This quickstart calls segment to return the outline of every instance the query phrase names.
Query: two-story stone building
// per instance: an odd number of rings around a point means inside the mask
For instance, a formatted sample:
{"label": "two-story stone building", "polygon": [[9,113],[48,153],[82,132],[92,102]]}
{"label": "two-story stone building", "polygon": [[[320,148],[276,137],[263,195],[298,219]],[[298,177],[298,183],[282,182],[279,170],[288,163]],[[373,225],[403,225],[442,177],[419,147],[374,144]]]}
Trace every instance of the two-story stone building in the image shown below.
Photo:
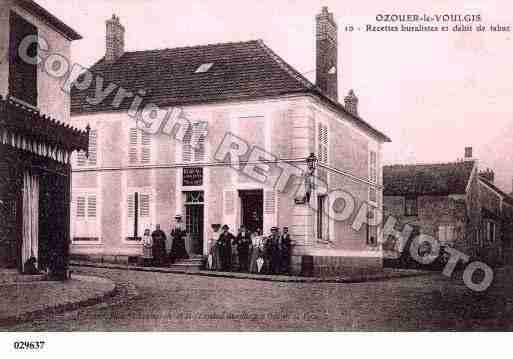
{"label": "two-story stone building", "polygon": [[56,78],[49,75],[42,64],[33,60],[45,58],[46,51],[55,51],[69,57],[70,42],[81,38],[76,32],[33,1],[1,0],[0,6],[0,268],[16,268],[25,272],[25,264],[29,258],[34,257],[40,270],[50,267],[54,274],[65,275],[70,239],[70,202],[71,152],[78,150],[88,150],[88,133],[70,127],[70,96],[61,89],[66,77]]}
{"label": "two-story stone building", "polygon": [[[465,151],[466,159],[451,163],[403,165],[384,166],[383,172],[384,180],[384,217],[393,216],[397,221],[396,227],[400,228],[406,224],[416,227],[421,233],[430,235],[444,245],[448,245],[475,259],[483,260],[490,264],[501,263],[510,256],[513,232],[511,228],[512,223],[513,199],[493,184],[493,170],[478,171],[478,161],[472,158],[472,150],[469,146]],[[398,242],[387,238],[383,246],[385,258],[396,258],[400,256]]]}
{"label": "two-story stone building", "polygon": [[[348,222],[335,221],[328,213],[339,205],[329,194],[332,190],[343,189],[351,193],[357,204],[368,203],[380,209],[382,203],[382,145],[390,139],[362,119],[357,112],[357,99],[352,91],[345,99],[345,106],[338,102],[337,26],[331,13],[325,7],[317,17],[317,84],[311,83],[260,40],[158,50],[128,52],[124,50],[124,29],[116,15],[107,21],[106,55],[91,68],[89,74],[78,79],[72,94],[72,121],[77,126],[91,125],[90,158],[79,155],[74,161],[72,252],[76,255],[123,261],[140,254],[139,238],[145,228],[153,229],[157,223],[168,232],[176,213],[184,214],[189,235],[188,248],[193,255],[207,254],[207,241],[213,223],[228,224],[234,231],[243,223],[252,230],[261,229],[267,234],[272,226],[288,226],[295,240],[294,261],[297,270],[303,256],[313,256],[317,271],[334,271],[345,266],[382,266],[381,250],[376,246],[378,231],[354,231]],[[309,205],[300,201],[306,160],[312,152],[318,159],[317,174],[320,179],[311,196]],[[137,129],[136,120],[145,121],[145,110],[155,108],[167,116],[159,131]],[[174,124],[180,116],[191,122],[184,136],[175,136],[181,129]],[[284,168],[295,175],[285,181]],[[205,136],[196,133],[205,125],[208,130]],[[98,89],[105,90],[99,102]],[[138,93],[141,101],[133,101]]]}

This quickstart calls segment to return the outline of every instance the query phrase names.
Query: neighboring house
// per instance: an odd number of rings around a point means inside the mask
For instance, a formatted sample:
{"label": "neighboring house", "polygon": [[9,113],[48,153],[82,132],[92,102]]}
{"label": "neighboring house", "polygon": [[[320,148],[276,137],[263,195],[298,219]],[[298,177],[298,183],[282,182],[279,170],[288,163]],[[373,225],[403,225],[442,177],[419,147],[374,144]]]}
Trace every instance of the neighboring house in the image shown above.
{"label": "neighboring house", "polygon": [[[464,160],[452,163],[401,165],[384,166],[383,172],[384,188],[384,213],[385,221],[390,215],[397,219],[396,229],[401,230],[405,224],[412,225],[422,233],[430,235],[441,243],[455,248],[472,258],[478,258],[492,264],[502,262],[504,243],[511,243],[511,235],[510,222],[513,199],[494,186],[490,181],[490,171],[479,173],[477,161],[473,160],[469,155]],[[385,258],[395,258],[399,256],[397,242],[389,237],[383,245]]]}
{"label": "neighboring house", "polygon": [[[381,209],[382,159],[382,144],[390,139],[357,116],[357,97],[352,93],[346,97],[344,106],[337,102],[337,27],[332,14],[324,8],[317,18],[317,85],[312,84],[261,41],[253,41],[146,51],[124,52],[124,30],[117,16],[107,21],[106,55],[89,70],[96,76],[89,89],[72,91],[72,121],[78,126],[91,125],[90,158],[79,156],[74,159],[72,252],[78,256],[101,257],[105,260],[126,260],[141,253],[139,241],[143,230],[159,224],[168,234],[176,212],[184,214],[189,236],[187,247],[192,254],[205,255],[213,223],[229,224],[234,233],[242,223],[254,230],[260,227],[267,235],[272,226],[289,227],[296,243],[294,250],[295,270],[299,269],[303,256],[313,256],[316,269],[336,270],[343,266],[382,266],[381,252],[376,245],[378,233],[354,232],[348,223],[336,223],[327,216],[328,203],[326,186],[316,186],[309,202],[326,210],[316,211],[297,200],[296,189],[304,187],[300,173],[281,191],[274,185],[283,163],[293,164],[304,170],[309,153],[315,153],[318,159],[317,175],[332,189],[345,189],[351,192],[359,203],[368,202]],[[171,112],[171,119],[177,113],[187,117],[193,124],[182,141],[177,141],[165,134],[150,135],[137,129],[135,120],[128,115],[133,98],[119,99],[115,90],[99,104],[92,101],[100,76],[104,89],[112,82],[132,94],[143,94],[145,104],[152,103]],[[230,168],[229,158],[217,158],[216,153],[228,133],[247,141],[250,148],[257,147],[277,157],[270,165],[271,175],[257,181]],[[244,169],[252,165],[249,151],[238,159]],[[208,133],[205,137],[196,134],[202,124],[207,123]],[[199,146],[193,148],[190,141],[199,136]]]}
{"label": "neighboring house", "polygon": [[[49,48],[60,51],[63,56],[68,56],[71,41],[81,39],[78,34],[33,1],[2,1],[0,9],[0,242],[0,268],[16,268],[23,272],[26,261],[31,257],[36,258],[40,270],[49,268],[56,274],[65,275],[69,250],[71,166],[70,162],[71,152],[78,150],[88,150],[88,136],[86,132],[69,127],[70,103],[69,95],[60,89],[66,79],[59,79],[49,76],[42,67],[25,61],[27,57],[45,56],[37,45],[37,39],[44,39]],[[34,39],[28,49],[23,45],[27,39]]]}

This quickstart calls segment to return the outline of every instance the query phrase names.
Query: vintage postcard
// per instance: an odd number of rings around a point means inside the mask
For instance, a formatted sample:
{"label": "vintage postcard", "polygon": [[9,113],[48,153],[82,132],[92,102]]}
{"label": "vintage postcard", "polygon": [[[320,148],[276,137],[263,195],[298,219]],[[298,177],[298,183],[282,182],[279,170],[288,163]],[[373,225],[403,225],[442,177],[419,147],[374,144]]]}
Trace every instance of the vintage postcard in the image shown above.
{"label": "vintage postcard", "polygon": [[511,331],[513,324],[513,65],[513,5],[508,1],[419,1],[391,0],[381,4],[354,0],[192,1],[142,0],[0,0],[0,328],[7,334],[18,333],[7,344],[7,352],[46,352],[50,340],[41,335],[57,332],[379,332]]}

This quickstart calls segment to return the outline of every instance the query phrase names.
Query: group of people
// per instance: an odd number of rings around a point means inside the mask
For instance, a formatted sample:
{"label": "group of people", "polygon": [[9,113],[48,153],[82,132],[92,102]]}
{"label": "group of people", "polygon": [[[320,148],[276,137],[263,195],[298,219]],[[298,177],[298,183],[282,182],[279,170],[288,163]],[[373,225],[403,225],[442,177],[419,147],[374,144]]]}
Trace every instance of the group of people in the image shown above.
{"label": "group of people", "polygon": [[175,215],[175,223],[169,237],[167,237],[164,231],[162,231],[159,224],[156,225],[156,228],[151,234],[149,229],[145,229],[142,239],[142,254],[143,264],[146,266],[165,266],[173,263],[179,259],[185,259],[189,258],[185,242],[187,234],[180,214]]}
{"label": "group of people", "polygon": [[235,271],[255,273],[280,274],[288,274],[290,271],[292,240],[287,227],[284,227],[282,234],[277,227],[272,227],[270,236],[263,236],[259,229],[251,234],[244,225],[240,227],[236,236],[231,233],[228,225],[224,225],[214,224],[212,227],[214,232],[213,237],[210,241],[209,252],[206,265],[208,270],[227,271]]}
{"label": "group of people", "polygon": [[[270,235],[264,237],[259,229],[251,233],[244,225],[240,227],[236,236],[231,233],[228,225],[212,224],[213,235],[209,242],[209,249],[206,264],[207,269],[218,271],[235,271],[255,273],[286,274],[290,272],[292,241],[287,227],[283,227],[281,234],[278,227],[272,227]],[[149,229],[145,229],[142,239],[142,252],[143,266],[166,266],[172,264],[177,260],[190,258],[185,243],[187,235],[181,215],[177,214],[175,218],[176,222],[168,237],[158,224],[151,234]]]}

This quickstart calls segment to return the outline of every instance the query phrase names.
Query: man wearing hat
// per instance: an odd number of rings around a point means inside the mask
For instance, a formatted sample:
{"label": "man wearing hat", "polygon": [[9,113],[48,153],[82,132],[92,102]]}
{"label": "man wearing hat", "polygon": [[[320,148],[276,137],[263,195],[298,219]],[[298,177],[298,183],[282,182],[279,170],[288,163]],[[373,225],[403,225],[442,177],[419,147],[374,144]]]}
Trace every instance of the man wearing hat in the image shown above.
{"label": "man wearing hat", "polygon": [[269,270],[270,274],[278,274],[280,269],[281,254],[280,245],[280,238],[277,227],[271,227],[271,234],[268,238],[266,248],[267,255],[269,262]]}
{"label": "man wearing hat", "polygon": [[283,233],[281,236],[281,272],[284,273],[289,274],[290,272],[291,255],[292,243],[291,237],[288,231],[288,227],[283,227]]}
{"label": "man wearing hat", "polygon": [[231,266],[232,244],[235,238],[229,231],[229,226],[225,224],[222,227],[222,232],[219,237],[218,242],[220,247],[221,261],[221,269],[225,271],[231,271]]}
{"label": "man wearing hat", "polygon": [[188,259],[189,257],[186,249],[185,242],[186,236],[187,234],[183,224],[181,214],[177,214],[175,217],[176,223],[174,227],[171,232],[171,236],[173,240],[171,250],[170,257],[170,261],[172,265],[177,259]]}

